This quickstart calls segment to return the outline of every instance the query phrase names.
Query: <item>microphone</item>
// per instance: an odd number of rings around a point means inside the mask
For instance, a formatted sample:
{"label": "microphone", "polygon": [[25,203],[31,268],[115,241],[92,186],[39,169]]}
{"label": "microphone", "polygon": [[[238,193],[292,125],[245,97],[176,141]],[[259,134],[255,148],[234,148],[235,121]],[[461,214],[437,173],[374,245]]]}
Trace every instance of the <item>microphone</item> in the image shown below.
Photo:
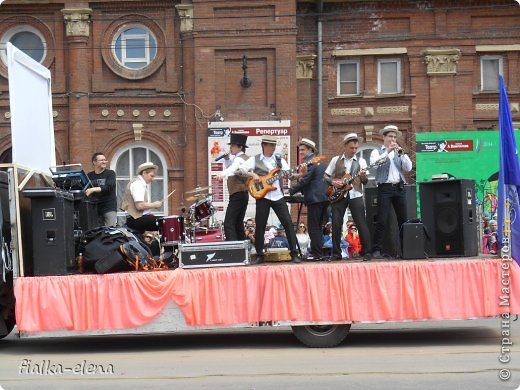
{"label": "microphone", "polygon": [[228,152],[225,153],[219,156],[214,159],[215,162],[219,161],[224,158],[228,156],[229,156],[230,153]]}

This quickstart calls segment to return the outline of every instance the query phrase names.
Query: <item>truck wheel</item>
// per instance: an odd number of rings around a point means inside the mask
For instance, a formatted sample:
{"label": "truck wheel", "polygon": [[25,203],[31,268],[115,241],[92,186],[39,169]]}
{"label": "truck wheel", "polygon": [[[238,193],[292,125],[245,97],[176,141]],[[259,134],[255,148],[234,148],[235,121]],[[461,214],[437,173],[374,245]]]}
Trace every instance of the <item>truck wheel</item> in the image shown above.
{"label": "truck wheel", "polygon": [[297,339],[305,345],[305,346],[313,348],[323,348],[334,347],[340,344],[345,339],[349,332],[352,324],[340,324],[338,325],[318,325],[296,326],[292,326],[292,330]]}
{"label": "truck wheel", "polygon": [[11,273],[6,276],[6,282],[0,281],[0,321],[4,321],[5,327],[0,324],[0,339],[2,339],[9,335],[9,334],[13,329],[16,323],[15,316],[15,301],[12,278]]}

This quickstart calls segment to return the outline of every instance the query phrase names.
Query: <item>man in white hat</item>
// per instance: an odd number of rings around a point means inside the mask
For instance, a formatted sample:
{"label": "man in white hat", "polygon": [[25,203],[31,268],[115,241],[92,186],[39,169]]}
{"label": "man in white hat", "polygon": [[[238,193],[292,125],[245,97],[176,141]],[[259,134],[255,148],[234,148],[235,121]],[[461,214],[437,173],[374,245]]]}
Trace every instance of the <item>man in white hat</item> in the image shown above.
{"label": "man in white hat", "polygon": [[140,232],[157,230],[157,217],[153,215],[153,211],[162,208],[162,201],[151,202],[149,187],[157,174],[158,166],[150,162],[146,162],[138,166],[136,173],[136,177],[127,185],[121,206],[121,208],[127,212],[127,226],[132,229],[136,230]]}
{"label": "man in white hat", "polygon": [[[310,247],[307,256],[307,260],[320,260],[323,256],[322,248],[323,234],[323,226],[325,222],[327,209],[329,203],[326,193],[327,184],[324,182],[323,177],[325,170],[325,165],[321,164],[312,164],[302,171],[297,181],[289,190],[290,196],[300,191],[304,197],[304,202],[307,207],[307,223],[310,240]],[[316,150],[316,143],[304,137],[298,144],[298,149],[302,162],[308,162],[315,156]]]}
{"label": "man in white hat", "polygon": [[[360,137],[355,133],[350,133],[344,136],[343,142],[344,152],[340,155],[333,157],[325,171],[324,180],[335,189],[336,193],[341,194],[338,199],[333,201],[331,205],[332,213],[332,237],[333,243],[331,260],[342,260],[341,242],[344,217],[347,207],[349,208],[353,219],[358,229],[362,245],[361,255],[363,256],[363,260],[371,260],[371,239],[365,216],[365,207],[363,199],[363,185],[368,182],[368,178],[366,169],[367,165],[365,159],[356,155],[359,147]],[[352,188],[348,191],[349,185],[345,186],[345,178],[355,178],[352,182]]]}
{"label": "man in white hat", "polygon": [[405,173],[410,172],[412,168],[412,163],[409,157],[397,143],[397,138],[403,135],[396,125],[387,125],[379,132],[383,139],[383,145],[378,149],[372,151],[370,159],[371,165],[381,159],[386,159],[385,163],[378,166],[375,180],[378,186],[378,203],[377,222],[374,237],[373,258],[384,258],[381,253],[382,243],[386,229],[389,215],[390,207],[394,208],[399,226],[399,231],[401,231],[401,227],[407,220],[406,195],[404,185],[406,184]]}
{"label": "man in white hat", "polygon": [[[274,211],[285,231],[289,244],[289,248],[291,255],[291,260],[295,263],[300,263],[301,259],[298,255],[296,232],[295,232],[287,205],[284,199],[283,186],[280,179],[271,184],[275,187],[275,190],[267,192],[263,198],[256,200],[256,214],[255,219],[256,223],[255,238],[256,259],[252,264],[259,264],[264,262],[264,235],[269,214],[271,208]],[[255,181],[260,182],[260,176],[265,176],[276,168],[286,171],[291,170],[285,159],[280,155],[275,153],[277,142],[277,137],[266,135],[261,138],[262,153],[245,161],[239,170],[242,174],[246,174]]]}
{"label": "man in white hat", "polygon": [[227,179],[227,186],[229,193],[229,202],[226,211],[224,222],[224,229],[226,241],[246,240],[246,235],[244,229],[244,220],[249,198],[247,188],[247,176],[237,172],[243,162],[248,160],[249,158],[245,153],[247,139],[247,135],[232,133],[229,141],[230,152],[224,156],[226,169],[217,175],[219,180]]}

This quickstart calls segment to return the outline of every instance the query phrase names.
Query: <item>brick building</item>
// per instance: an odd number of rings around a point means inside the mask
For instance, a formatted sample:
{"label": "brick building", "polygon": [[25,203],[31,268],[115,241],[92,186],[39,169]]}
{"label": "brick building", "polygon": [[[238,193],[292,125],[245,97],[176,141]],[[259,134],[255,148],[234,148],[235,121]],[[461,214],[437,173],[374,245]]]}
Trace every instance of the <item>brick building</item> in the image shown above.
{"label": "brick building", "polygon": [[[502,72],[508,89],[514,122],[520,121],[520,6],[513,0],[429,1],[316,1],[274,0],[238,1],[206,0],[178,1],[162,0],[136,1],[66,0],[30,1],[5,0],[0,7],[0,46],[10,41],[51,70],[57,162],[81,163],[89,170],[91,154],[97,150],[106,154],[118,175],[118,193],[122,192],[137,164],[151,159],[160,165],[159,179],[153,190],[158,197],[177,189],[163,211],[166,215],[185,205],[184,192],[198,185],[207,185],[207,126],[218,110],[230,121],[259,121],[274,119],[291,120],[293,151],[299,136],[317,140],[322,151],[328,158],[338,152],[340,141],[345,132],[355,131],[365,138],[364,154],[380,143],[378,129],[391,122],[403,130],[405,147],[413,152],[415,132],[497,129],[498,98],[497,73]],[[10,162],[10,119],[5,49],[0,54],[0,161]]]}

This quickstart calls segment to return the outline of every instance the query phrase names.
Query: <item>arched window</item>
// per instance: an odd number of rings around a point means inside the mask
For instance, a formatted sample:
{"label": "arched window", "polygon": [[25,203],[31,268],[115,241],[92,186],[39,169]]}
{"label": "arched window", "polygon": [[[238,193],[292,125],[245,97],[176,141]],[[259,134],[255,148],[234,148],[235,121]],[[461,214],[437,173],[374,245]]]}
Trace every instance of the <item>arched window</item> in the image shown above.
{"label": "arched window", "polygon": [[[152,201],[163,200],[167,191],[167,173],[166,164],[164,159],[159,152],[149,145],[143,144],[133,145],[123,149],[116,153],[110,167],[116,172],[117,184],[116,188],[118,201],[118,205],[120,205],[127,186],[130,181],[134,176],[138,166],[145,162],[150,161],[158,166],[157,175],[152,183],[150,192]],[[154,210],[154,215],[168,215],[167,202],[163,202],[163,209]],[[118,221],[119,223],[126,213],[118,209]]]}

